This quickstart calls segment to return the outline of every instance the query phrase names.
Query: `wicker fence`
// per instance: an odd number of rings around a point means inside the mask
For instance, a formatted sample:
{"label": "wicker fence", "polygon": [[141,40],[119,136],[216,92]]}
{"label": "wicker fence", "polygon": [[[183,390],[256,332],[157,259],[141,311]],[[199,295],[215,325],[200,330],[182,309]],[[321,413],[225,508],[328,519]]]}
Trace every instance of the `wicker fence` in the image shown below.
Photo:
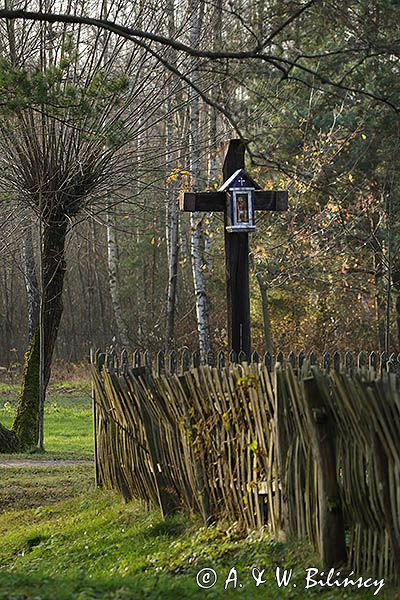
{"label": "wicker fence", "polygon": [[124,355],[120,361],[114,355],[97,355],[92,368],[95,405],[98,480],[101,485],[119,490],[128,499],[134,497],[161,508],[165,515],[182,508],[201,514],[206,524],[219,519],[236,522],[248,530],[269,525],[273,532],[306,537],[312,541],[325,567],[337,566],[346,558],[355,572],[392,580],[400,580],[400,396],[397,390],[398,378],[388,370],[397,370],[397,357],[376,357],[376,364],[351,360],[325,362],[307,359],[281,360],[270,370],[265,361],[215,367],[206,365],[166,376],[155,376],[154,363],[132,368]]}
{"label": "wicker fence", "polygon": [[161,351],[155,354],[146,350],[136,350],[130,353],[124,351],[119,355],[114,349],[106,353],[97,353],[97,362],[101,367],[104,363],[111,372],[123,372],[130,367],[136,368],[145,366],[151,370],[154,376],[159,377],[166,375],[182,374],[192,368],[197,368],[204,364],[221,369],[227,366],[246,362],[263,364],[271,372],[275,364],[288,365],[301,368],[306,359],[311,365],[319,366],[326,371],[343,369],[350,373],[354,368],[362,368],[367,367],[377,373],[383,371],[395,372],[400,376],[400,354],[396,353],[388,354],[384,352],[380,353],[373,351],[369,353],[363,351],[358,353],[347,352],[343,353],[335,352],[331,353],[327,352],[320,355],[314,352],[306,353],[301,351],[297,353],[291,351],[286,357],[282,351],[275,354],[268,352],[260,354],[254,350],[249,357],[243,352],[237,353],[233,351],[229,352],[224,349],[216,351],[210,350],[202,361],[198,352],[191,352],[186,347],[177,351],[173,350],[167,353]]}

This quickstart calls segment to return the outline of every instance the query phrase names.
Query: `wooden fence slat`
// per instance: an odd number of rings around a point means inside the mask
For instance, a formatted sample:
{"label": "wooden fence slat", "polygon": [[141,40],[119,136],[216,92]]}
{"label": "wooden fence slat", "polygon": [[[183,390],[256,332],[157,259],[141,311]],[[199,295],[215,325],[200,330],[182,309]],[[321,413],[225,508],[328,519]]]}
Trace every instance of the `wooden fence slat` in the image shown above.
{"label": "wooden fence slat", "polygon": [[133,354],[133,366],[134,368],[138,368],[142,366],[142,354],[140,350],[135,350]]}
{"label": "wooden fence slat", "polygon": [[369,356],[369,367],[372,369],[377,370],[378,360],[377,354],[373,351],[372,351]]}
{"label": "wooden fence slat", "polygon": [[175,351],[171,351],[168,358],[169,372],[171,375],[175,375],[177,373],[178,359],[177,352]]}
{"label": "wooden fence slat", "polygon": [[345,367],[346,371],[351,373],[353,370],[354,365],[354,361],[353,356],[351,352],[346,352],[345,355]]}
{"label": "wooden fence slat", "polygon": [[225,352],[222,350],[221,349],[218,353],[218,358],[217,360],[218,364],[218,368],[221,369],[225,367],[226,365]]}
{"label": "wooden fence slat", "polygon": [[272,355],[270,351],[268,351],[264,354],[264,358],[263,361],[265,366],[269,372],[271,372],[273,367],[273,359]]}
{"label": "wooden fence slat", "polygon": [[163,351],[159,351],[157,354],[156,363],[157,363],[156,368],[156,377],[160,377],[165,374],[165,356]]}
{"label": "wooden fence slat", "polygon": [[335,352],[333,356],[333,360],[334,370],[335,372],[339,372],[340,371],[341,361],[341,357],[339,352]]}

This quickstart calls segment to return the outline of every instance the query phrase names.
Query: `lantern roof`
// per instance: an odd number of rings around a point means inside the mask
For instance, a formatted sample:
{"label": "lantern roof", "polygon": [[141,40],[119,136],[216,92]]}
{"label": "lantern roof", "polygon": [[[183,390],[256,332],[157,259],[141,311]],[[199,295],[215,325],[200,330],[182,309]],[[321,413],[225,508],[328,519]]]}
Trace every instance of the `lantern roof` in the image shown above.
{"label": "lantern roof", "polygon": [[261,190],[261,186],[256,182],[253,179],[244,169],[239,169],[229,178],[225,181],[218,191],[222,192],[230,189],[251,188]]}

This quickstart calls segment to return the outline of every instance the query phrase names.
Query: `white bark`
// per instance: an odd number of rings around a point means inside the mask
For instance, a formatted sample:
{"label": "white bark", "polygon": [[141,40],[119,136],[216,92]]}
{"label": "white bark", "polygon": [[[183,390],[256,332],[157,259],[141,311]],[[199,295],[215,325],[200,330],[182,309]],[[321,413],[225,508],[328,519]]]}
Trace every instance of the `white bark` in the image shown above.
{"label": "white bark", "polygon": [[[218,164],[216,151],[218,147],[218,112],[215,107],[210,107],[208,116],[209,122],[209,138],[210,142],[209,146],[208,179],[210,188],[213,189],[218,180]],[[222,40],[221,36],[222,32],[222,0],[217,0],[214,6],[214,13],[212,19],[212,46],[213,50],[218,50],[221,46]],[[205,239],[205,254],[208,270],[213,269],[212,256],[213,237],[206,234]],[[211,216],[209,213],[206,218],[211,221]]]}
{"label": "white bark", "polygon": [[125,348],[129,348],[130,344],[126,324],[123,317],[123,314],[120,302],[120,297],[118,277],[118,248],[116,236],[114,218],[112,213],[112,209],[109,205],[107,212],[107,247],[108,269],[108,275],[110,292],[117,331],[116,332],[116,338]]}
{"label": "white bark", "polygon": [[168,260],[168,285],[166,315],[166,327],[165,342],[166,350],[168,350],[173,338],[176,307],[177,287],[177,280],[179,249],[179,217],[177,203],[176,190],[174,185],[169,193],[168,202],[169,221],[168,226],[169,247]]}
{"label": "white bark", "polygon": [[[200,355],[203,362],[210,345],[209,334],[208,308],[205,279],[205,263],[203,254],[204,246],[204,238],[202,224],[202,217],[195,213],[191,213],[191,248],[192,268],[196,306],[196,312]],[[191,111],[190,134],[191,160],[191,170],[194,183],[194,189],[199,189],[201,181],[200,166],[200,114],[199,97],[195,90],[191,87]],[[201,0],[189,0],[190,22],[190,45],[195,49],[199,44],[199,40],[201,20],[200,18]],[[192,65],[191,78],[192,83],[197,87],[199,78],[197,60],[193,59]]]}
{"label": "white bark", "polygon": [[[168,351],[173,340],[176,308],[177,292],[178,261],[179,257],[179,214],[177,202],[177,186],[171,183],[167,188],[166,221],[167,256],[168,260],[168,279],[166,313],[165,350]],[[166,162],[170,171],[172,169],[173,163],[174,127],[173,122],[167,118],[166,127],[167,148],[166,149]],[[174,0],[167,0],[168,35],[172,38],[175,34],[175,13]],[[167,115],[172,114],[173,103],[172,98],[172,90],[167,90],[168,97],[167,102]]]}
{"label": "white bark", "polygon": [[25,284],[27,296],[28,316],[28,332],[29,340],[32,340],[32,338],[38,325],[39,319],[39,293],[34,256],[32,236],[32,231],[31,227],[28,227],[24,236],[22,244],[22,259]]}

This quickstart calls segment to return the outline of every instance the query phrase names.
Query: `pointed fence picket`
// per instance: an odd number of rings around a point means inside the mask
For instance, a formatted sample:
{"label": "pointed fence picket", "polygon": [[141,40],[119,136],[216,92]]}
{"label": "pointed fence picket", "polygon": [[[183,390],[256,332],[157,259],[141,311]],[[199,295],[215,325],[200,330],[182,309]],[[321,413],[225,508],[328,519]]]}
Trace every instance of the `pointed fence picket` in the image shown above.
{"label": "pointed fence picket", "polygon": [[[261,355],[254,350],[248,358],[244,352],[237,353],[233,351],[228,352],[224,348],[217,351],[208,350],[204,364],[221,369],[225,367],[243,363],[248,363],[264,364],[268,371],[272,372],[275,365],[279,363],[283,366],[289,365],[294,369],[300,371],[305,360],[312,365],[319,365],[326,372],[333,370],[337,372],[344,371],[350,373],[356,368],[360,369],[364,368],[372,371],[376,374],[383,372],[391,372],[400,376],[400,354],[394,352],[389,356],[385,353],[380,354],[373,351],[369,354],[363,351],[357,354],[350,352],[340,353],[336,351],[332,353],[326,352],[320,355],[312,351],[308,353],[291,351],[285,356],[283,352],[279,351],[274,355],[269,352]],[[128,366],[135,368],[146,366],[156,377],[163,376],[182,375],[194,368],[198,368],[201,364],[199,352],[192,352],[186,347],[179,350],[173,350],[169,352],[160,351],[154,355],[148,350],[136,350],[130,353],[124,349],[119,356],[114,350],[102,355],[109,369],[116,372],[125,372]],[[101,354],[98,350],[96,354]]]}

